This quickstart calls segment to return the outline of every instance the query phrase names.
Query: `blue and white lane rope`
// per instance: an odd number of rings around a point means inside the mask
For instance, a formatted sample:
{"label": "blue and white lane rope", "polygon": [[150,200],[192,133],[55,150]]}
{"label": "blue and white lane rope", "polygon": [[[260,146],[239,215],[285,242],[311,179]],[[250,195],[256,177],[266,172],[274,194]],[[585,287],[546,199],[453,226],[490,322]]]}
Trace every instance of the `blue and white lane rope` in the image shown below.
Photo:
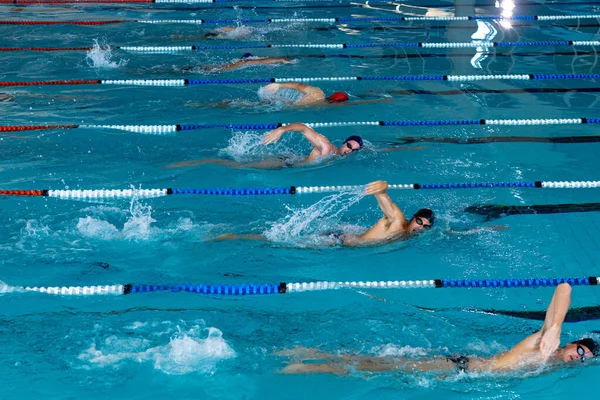
{"label": "blue and white lane rope", "polygon": [[286,48],[313,48],[336,49],[367,48],[393,47],[434,48],[467,48],[490,47],[527,47],[558,46],[600,46],[600,41],[570,41],[562,40],[560,41],[540,41],[498,42],[483,41],[461,42],[421,42],[359,43],[317,44],[267,44],[223,45],[203,45],[181,46],[113,46],[115,48],[127,51],[150,53],[167,53],[183,51],[216,50],[251,49]]}
{"label": "blue and white lane rope", "polygon": [[[313,128],[359,126],[445,126],[468,125],[502,125],[506,126],[557,125],[600,124],[600,118],[562,118],[560,119],[538,119],[490,120],[432,120],[410,121],[349,121],[327,122],[311,122],[305,124]],[[289,123],[273,123],[271,124],[191,124],[146,126],[142,125],[79,125],[79,128],[98,129],[110,129],[149,134],[161,134],[192,130],[221,128],[228,129],[271,130],[283,126],[289,125]]]}
{"label": "blue and white lane rope", "polygon": [[435,21],[545,21],[577,20],[586,19],[600,19],[600,14],[589,14],[587,15],[546,15],[514,16],[464,16],[456,17],[434,16],[399,17],[344,17],[322,18],[270,18],[248,19],[167,19],[145,20],[131,19],[127,20],[85,21],[25,20],[0,20],[0,25],[85,25],[94,26],[110,24],[130,23],[161,24],[219,25],[242,24],[313,23],[323,23],[327,24],[359,22],[390,22]]}
{"label": "blue and white lane rope", "polygon": [[272,78],[245,78],[223,79],[95,79],[40,81],[10,81],[0,82],[0,87],[21,86],[45,86],[68,85],[110,85],[143,86],[177,87],[222,84],[244,84],[294,82],[329,82],[352,81],[437,81],[460,82],[503,80],[565,80],[600,79],[600,74],[584,73],[586,74],[505,74],[483,75],[411,75],[389,76],[352,76],[330,77],[294,77]]}
{"label": "blue and white lane rope", "polygon": [[323,18],[273,18],[251,19],[206,19],[178,20],[174,19],[168,20],[132,20],[123,22],[134,22],[150,24],[193,24],[197,25],[208,24],[230,24],[237,23],[250,24],[273,23],[305,23],[309,22],[330,23],[369,22],[394,22],[417,21],[500,21],[504,20],[511,21],[549,21],[568,20],[591,19],[600,19],[600,14],[591,14],[587,15],[541,15],[537,16],[533,15],[529,16],[465,16],[455,17],[433,16],[399,17],[345,17]]}
{"label": "blue and white lane rope", "polygon": [[[254,44],[232,45],[204,45],[170,46],[102,46],[102,48],[120,49],[125,51],[147,53],[147,54],[174,53],[185,51],[252,49],[289,48],[357,49],[362,48],[374,48],[393,47],[427,49],[433,48],[442,49],[454,48],[509,47],[571,46],[600,46],[600,41],[570,41],[562,40],[557,41],[499,42],[480,41],[464,42],[397,42],[324,44]],[[0,47],[0,52],[34,51],[38,52],[73,51],[90,51],[90,46],[85,47]]]}
{"label": "blue and white lane rope", "polygon": [[577,278],[547,278],[525,279],[505,279],[501,280],[491,279],[480,280],[468,279],[457,280],[451,279],[385,281],[340,281],[336,282],[326,281],[312,282],[261,284],[236,284],[232,285],[222,284],[130,284],[83,286],[42,287],[34,286],[14,286],[4,285],[0,286],[0,291],[4,293],[14,293],[35,292],[56,295],[77,295],[81,296],[100,295],[124,295],[138,293],[147,293],[163,291],[170,292],[185,292],[209,295],[229,295],[233,296],[283,294],[288,293],[346,289],[401,289],[466,288],[524,288],[553,287],[563,283],[567,283],[573,286],[597,286],[599,277],[579,277]]}
{"label": "blue and white lane rope", "polygon": [[[171,195],[203,195],[236,196],[277,195],[287,195],[317,193],[325,193],[349,191],[364,191],[365,185],[332,185],[330,186],[297,186],[266,188],[177,188],[155,189],[87,189],[53,190],[44,189],[28,190],[19,189],[15,190],[0,189],[0,196],[37,197],[49,197],[62,199],[83,200],[117,199],[130,198],[150,198]],[[388,184],[388,189],[420,190],[435,189],[480,189],[503,188],[532,188],[563,189],[585,189],[600,188],[600,180],[594,181],[531,181],[509,182],[490,182],[439,183]]]}
{"label": "blue and white lane rope", "polygon": [[[497,119],[449,120],[415,120],[393,121],[349,121],[327,122],[309,122],[304,124],[314,128],[360,126],[394,126],[398,127],[419,126],[453,126],[476,125],[517,126],[564,125],[600,124],[600,118],[558,118],[554,119]],[[160,135],[192,130],[211,129],[271,130],[291,123],[235,124],[210,124],[185,124],[163,125],[96,125],[92,124],[70,125],[18,125],[0,126],[0,132],[16,132],[38,130],[71,129],[105,129],[118,130],[138,133]]]}

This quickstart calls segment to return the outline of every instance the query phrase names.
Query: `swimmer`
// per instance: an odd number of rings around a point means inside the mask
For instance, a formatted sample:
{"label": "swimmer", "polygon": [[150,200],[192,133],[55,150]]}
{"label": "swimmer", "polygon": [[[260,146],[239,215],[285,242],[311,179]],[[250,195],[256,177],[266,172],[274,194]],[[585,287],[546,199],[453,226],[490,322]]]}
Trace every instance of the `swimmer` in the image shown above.
{"label": "swimmer", "polygon": [[252,35],[255,31],[252,27],[243,25],[241,26],[226,26],[217,28],[207,32],[201,35],[189,35],[185,36],[180,34],[172,34],[169,36],[184,40],[205,39],[240,39],[245,38]]}
{"label": "swimmer", "polygon": [[284,83],[276,83],[270,84],[260,89],[258,94],[261,99],[261,102],[253,102],[249,101],[241,102],[237,99],[228,99],[215,102],[206,103],[198,102],[188,102],[186,106],[227,108],[231,107],[242,108],[255,108],[261,105],[273,102],[280,102],[288,106],[314,106],[318,107],[329,106],[335,106],[358,105],[383,102],[394,102],[394,100],[387,98],[371,99],[367,100],[349,101],[349,97],[347,93],[341,91],[333,93],[328,98],[320,88],[296,82],[286,82]]}
{"label": "swimmer", "polygon": [[200,67],[196,66],[184,66],[179,69],[183,71],[192,71],[198,69],[211,72],[218,72],[232,70],[250,66],[263,65],[288,64],[293,64],[296,62],[283,58],[275,58],[271,57],[261,58],[253,56],[251,53],[244,53],[241,58],[230,63],[217,66],[204,66]]}
{"label": "swimmer", "polygon": [[[374,195],[383,214],[381,219],[364,233],[360,235],[338,232],[323,235],[325,240],[324,246],[334,246],[336,245],[350,247],[363,246],[376,246],[385,244],[399,240],[406,239],[412,235],[430,229],[433,225],[435,217],[433,211],[427,208],[420,209],[408,220],[398,206],[394,203],[386,192],[388,187],[387,182],[381,181],[375,181],[365,186],[365,194],[370,195]],[[226,234],[215,237],[213,241],[235,240],[239,239],[248,240],[267,240],[263,235],[244,235]]]}
{"label": "swimmer", "polygon": [[249,36],[254,32],[253,28],[246,26],[240,26],[236,27],[230,26],[223,27],[217,28],[204,34],[203,38],[231,39],[238,39],[245,38]]}
{"label": "swimmer", "polygon": [[[280,355],[296,357],[294,361],[283,369],[283,373],[290,374],[329,373],[339,375],[347,375],[351,370],[369,372],[396,371],[409,372],[424,372],[435,371],[444,373],[459,372],[480,372],[503,373],[519,370],[533,370],[545,365],[556,368],[575,362],[583,363],[587,360],[597,356],[600,349],[599,343],[589,337],[571,342],[559,349],[562,325],[571,303],[571,285],[564,283],[557,286],[547,311],[543,325],[540,330],[524,339],[510,350],[491,357],[471,357],[460,355],[408,358],[389,356],[380,357],[363,355],[337,355],[319,352],[315,349],[296,348],[279,353]],[[298,362],[299,357],[312,363]]]}
{"label": "swimmer", "polygon": [[164,166],[168,169],[185,167],[203,164],[221,165],[236,168],[273,169],[277,169],[318,162],[336,156],[346,156],[352,153],[357,152],[363,147],[363,142],[361,137],[353,135],[347,138],[342,144],[340,148],[336,147],[324,136],[318,133],[309,127],[301,123],[294,123],[278,128],[265,134],[263,138],[263,144],[266,146],[272,143],[276,143],[285,132],[299,132],[308,140],[313,147],[311,153],[302,160],[296,162],[293,157],[283,156],[269,158],[265,160],[257,162],[243,163],[232,160],[222,159],[209,159],[186,161]]}
{"label": "swimmer", "polygon": [[285,82],[283,83],[273,83],[266,86],[262,90],[269,93],[273,96],[277,96],[277,98],[288,104],[297,106],[312,105],[320,106],[323,105],[356,105],[379,102],[393,102],[393,100],[388,98],[347,102],[349,98],[348,94],[344,92],[336,92],[326,98],[323,91],[319,88],[304,84],[295,82]]}

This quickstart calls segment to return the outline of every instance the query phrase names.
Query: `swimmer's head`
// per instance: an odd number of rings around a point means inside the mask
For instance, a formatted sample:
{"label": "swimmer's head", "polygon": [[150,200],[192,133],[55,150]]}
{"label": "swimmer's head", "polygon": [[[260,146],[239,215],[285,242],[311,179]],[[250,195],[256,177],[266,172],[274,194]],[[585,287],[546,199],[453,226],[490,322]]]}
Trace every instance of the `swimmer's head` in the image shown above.
{"label": "swimmer's head", "polygon": [[347,101],[349,99],[348,95],[344,92],[336,92],[327,98],[328,103],[338,103]]}
{"label": "swimmer's head", "polygon": [[241,57],[241,59],[246,59],[254,56],[252,55],[254,54],[248,53],[244,53]]}
{"label": "swimmer's head", "polygon": [[435,220],[435,216],[432,210],[427,208],[424,208],[419,210],[414,214],[409,223],[409,227],[408,231],[411,232],[420,231],[431,228]]}
{"label": "swimmer's head", "polygon": [[600,345],[594,339],[588,338],[584,338],[567,344],[565,347],[557,350],[557,355],[562,361],[567,362],[577,361],[584,362],[588,359],[597,356],[600,350]]}
{"label": "swimmer's head", "polygon": [[358,151],[363,147],[363,141],[361,137],[353,135],[353,136],[348,137],[343,143],[340,149],[340,153],[344,155],[350,154],[350,153]]}

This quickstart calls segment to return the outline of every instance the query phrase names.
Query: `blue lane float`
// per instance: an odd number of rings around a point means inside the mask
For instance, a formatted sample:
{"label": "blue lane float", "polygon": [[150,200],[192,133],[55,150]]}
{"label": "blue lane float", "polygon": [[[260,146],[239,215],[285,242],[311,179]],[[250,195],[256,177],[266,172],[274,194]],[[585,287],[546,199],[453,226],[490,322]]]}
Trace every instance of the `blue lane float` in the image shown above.
{"label": "blue lane float", "polygon": [[398,280],[392,281],[325,281],[288,283],[284,282],[267,284],[161,284],[127,284],[84,286],[65,286],[59,287],[33,286],[11,286],[4,284],[1,289],[3,293],[18,293],[35,292],[54,295],[76,295],[80,296],[101,295],[126,295],[140,293],[167,292],[175,293],[184,292],[206,295],[238,296],[283,294],[287,293],[347,289],[417,289],[466,288],[481,288],[496,289],[552,287],[565,283],[575,286],[598,286],[598,277],[588,277],[554,278],[514,279],[487,279],[483,280],[467,279]]}

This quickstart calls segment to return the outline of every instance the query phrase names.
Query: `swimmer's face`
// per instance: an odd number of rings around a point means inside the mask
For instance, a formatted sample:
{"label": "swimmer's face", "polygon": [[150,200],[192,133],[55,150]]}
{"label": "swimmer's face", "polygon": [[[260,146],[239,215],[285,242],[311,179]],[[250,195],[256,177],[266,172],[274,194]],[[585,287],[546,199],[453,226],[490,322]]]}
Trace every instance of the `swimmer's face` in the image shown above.
{"label": "swimmer's face", "polygon": [[345,141],[341,148],[341,154],[346,155],[351,154],[349,153],[355,152],[360,150],[360,146],[359,143],[353,140],[350,140],[346,142]]}
{"label": "swimmer's face", "polygon": [[595,357],[594,356],[590,349],[583,345],[575,343],[569,343],[563,348],[558,350],[557,353],[558,357],[565,363],[577,361],[578,362],[583,362],[588,359]]}
{"label": "swimmer's face", "polygon": [[432,226],[431,222],[426,218],[422,217],[415,216],[410,220],[408,231],[411,232],[420,232],[431,228]]}

